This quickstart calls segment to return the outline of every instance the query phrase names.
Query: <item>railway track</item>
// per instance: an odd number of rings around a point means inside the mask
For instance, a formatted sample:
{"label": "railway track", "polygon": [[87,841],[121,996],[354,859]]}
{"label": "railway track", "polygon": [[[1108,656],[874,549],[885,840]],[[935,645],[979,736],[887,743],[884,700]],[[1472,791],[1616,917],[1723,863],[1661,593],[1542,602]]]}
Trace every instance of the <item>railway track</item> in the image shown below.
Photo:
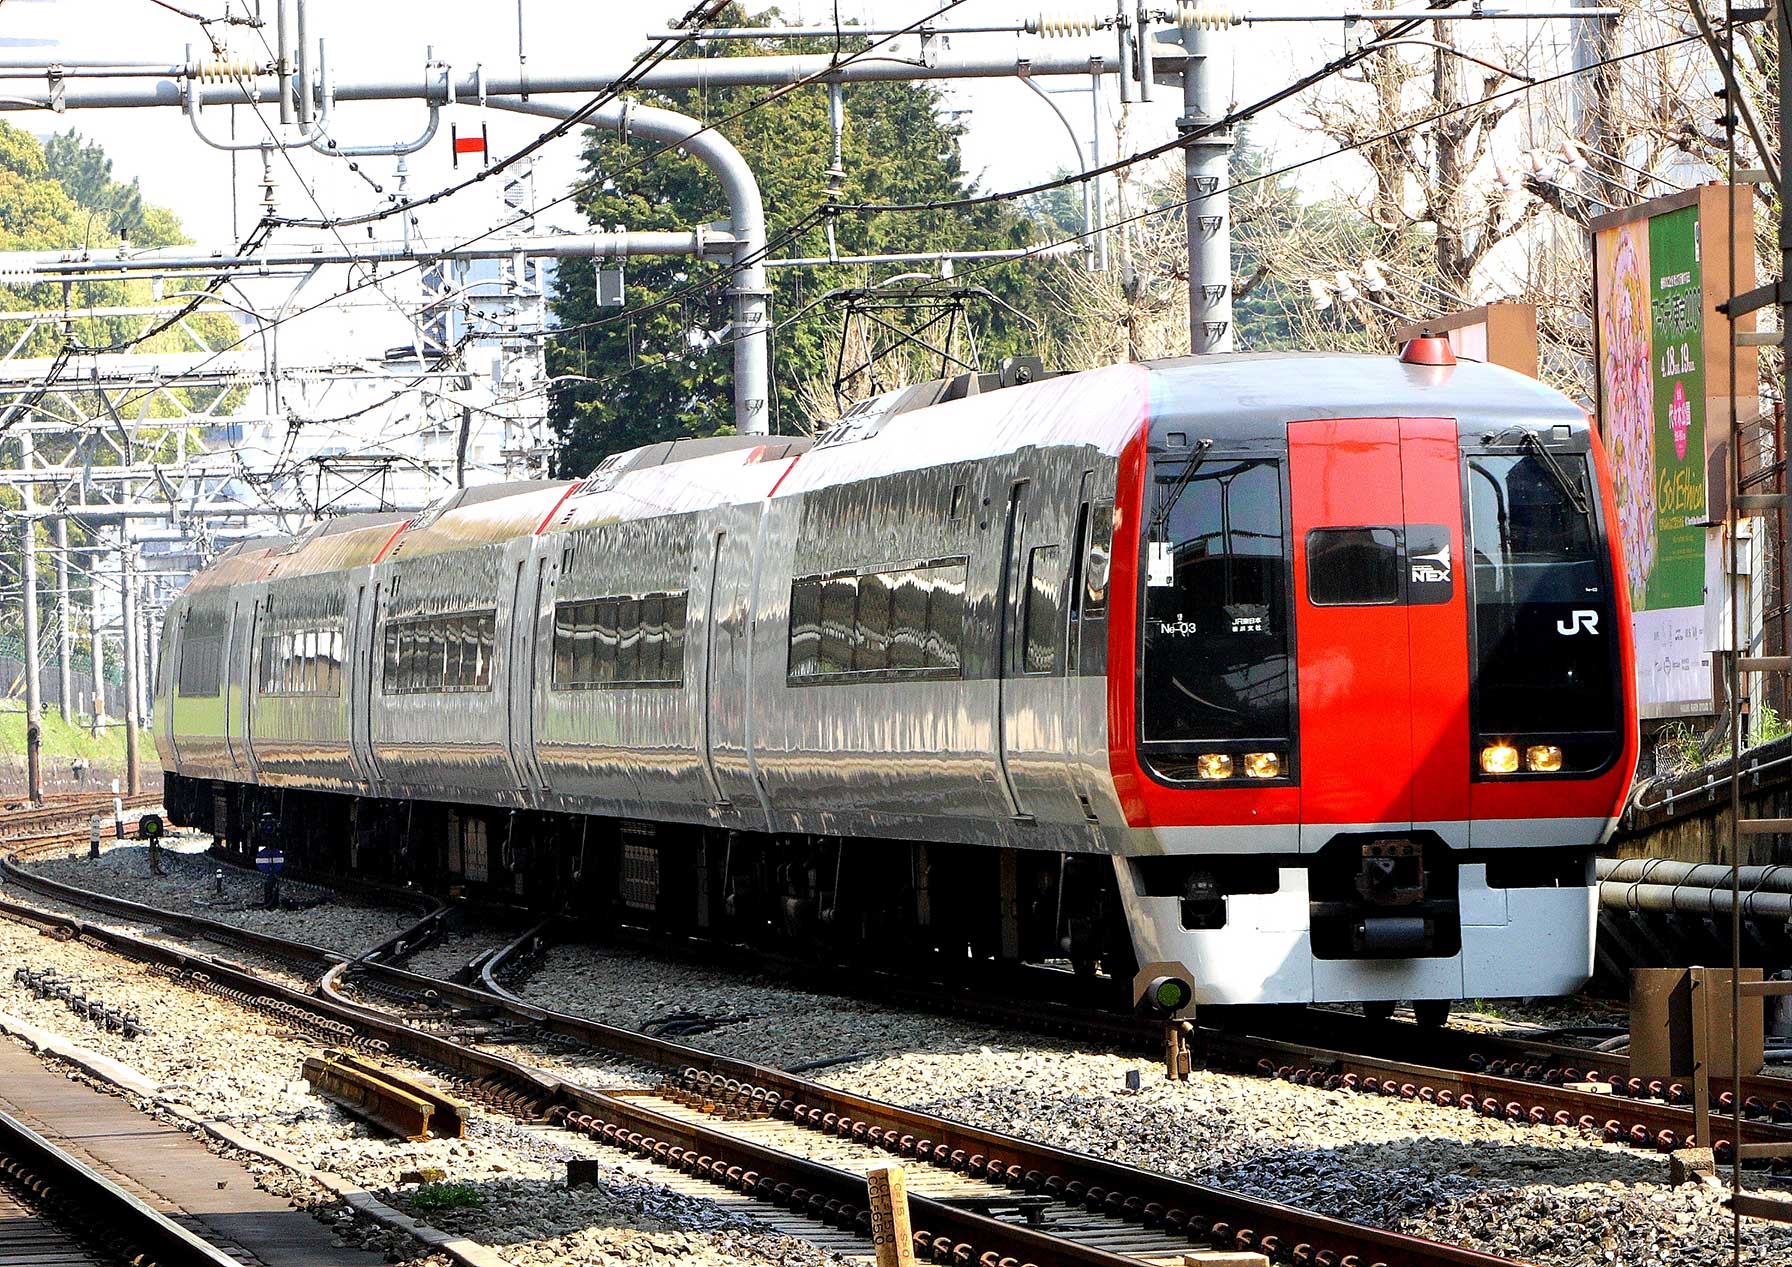
{"label": "railway track", "polygon": [[[864,1172],[874,1163],[898,1159],[910,1168],[911,1215],[921,1253],[928,1261],[1019,1267],[1023,1264],[1176,1264],[1200,1250],[1251,1251],[1304,1267],[1496,1267],[1508,1260],[1319,1215],[858,1097],[802,1078],[521,1002],[485,988],[426,978],[377,962],[90,893],[33,876],[9,859],[5,870],[12,884],[61,899],[247,946],[321,969],[317,994],[295,989],[235,964],[4,901],[0,913],[77,935],[86,942],[153,965],[176,980],[280,1017],[336,1045],[355,1045],[444,1074],[467,1095],[524,1120],[555,1123],[646,1160],[854,1233],[869,1234]],[[533,1036],[631,1062],[659,1079],[651,1088],[596,1090],[489,1049],[489,1042],[515,1043]],[[384,1007],[356,1001],[363,994],[383,999]]]}
{"label": "railway track", "polygon": [[[1689,1090],[1682,1085],[1631,1078],[1627,1057],[1577,1047],[1367,1020],[1331,1011],[1301,1012],[1302,1037],[1181,1026],[1191,1053],[1208,1066],[1359,1093],[1386,1095],[1512,1121],[1576,1128],[1610,1142],[1666,1152],[1690,1145],[1694,1132]],[[663,1053],[633,1051],[629,1031],[530,1004],[497,980],[516,951],[542,939],[541,928],[529,930],[481,964],[478,985],[470,987],[401,971],[390,960],[402,954],[393,948],[418,942],[433,916],[333,975],[328,986],[353,1005],[348,993],[361,990],[389,1009],[428,999],[412,1020],[476,1038],[537,1029],[595,1050],[663,1067]],[[1163,1023],[1026,999],[927,987],[902,978],[870,979],[860,973],[851,986],[881,999],[923,1009],[1001,1020],[1036,1032],[1092,1038],[1141,1050],[1162,1051]],[[350,957],[317,947],[270,947],[260,938],[199,917],[179,916],[58,885],[65,900],[100,904],[141,919],[176,921],[195,936],[240,944],[263,953],[303,954],[320,972]],[[1759,1074],[1744,1081],[1744,1143],[1792,1142],[1792,1079]],[[1714,1111],[1727,1120],[1733,1103],[1729,1090],[1714,1088]],[[440,1018],[442,1003],[482,1018],[472,1023]],[[1728,1160],[1732,1141],[1720,1135],[1715,1150],[1720,1161]],[[493,1003],[506,1010],[508,1027],[490,1023]],[[721,1060],[683,1047],[679,1059]],[[387,896],[418,896],[394,889]],[[29,877],[8,863],[8,873]]]}
{"label": "railway track", "polygon": [[167,1218],[10,1116],[0,1111],[0,1267],[241,1267],[237,1260]]}
{"label": "railway track", "polygon": [[[83,794],[35,806],[26,805],[0,810],[0,844],[26,844],[39,845],[74,837],[86,839],[91,815],[101,813],[109,822],[114,798],[108,794]],[[118,797],[123,809],[152,809],[161,803],[157,792]]]}

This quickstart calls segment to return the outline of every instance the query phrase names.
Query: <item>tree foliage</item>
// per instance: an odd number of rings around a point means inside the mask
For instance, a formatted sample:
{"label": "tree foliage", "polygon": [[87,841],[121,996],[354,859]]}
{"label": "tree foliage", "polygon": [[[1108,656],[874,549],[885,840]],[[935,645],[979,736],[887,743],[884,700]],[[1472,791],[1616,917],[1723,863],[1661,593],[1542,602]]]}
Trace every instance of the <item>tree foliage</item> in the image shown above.
{"label": "tree foliage", "polygon": [[[627,309],[600,309],[595,302],[593,261],[568,261],[559,269],[554,311],[567,330],[550,347],[550,370],[579,378],[557,391],[553,405],[563,473],[584,473],[607,454],[658,440],[725,433],[733,427],[724,265],[680,259],[631,260],[627,270]],[[825,87],[799,88],[753,109],[766,89],[696,89],[652,97],[651,102],[716,123],[756,172],[764,196],[773,256],[829,254],[820,210],[828,204],[832,141]],[[941,116],[939,90],[917,83],[850,85],[846,90],[842,202],[909,204],[963,196],[975,186],[960,158],[961,125]],[[817,397],[827,395],[840,338],[840,310],[823,296],[835,288],[866,285],[902,271],[929,271],[926,265],[877,268],[838,266],[772,270],[773,430],[810,430]],[[601,132],[588,134],[579,207],[595,224],[636,229],[681,227],[724,219],[728,211],[719,182],[697,161],[672,153],[650,158],[651,148]],[[1033,223],[1006,203],[960,210],[835,216],[835,241],[840,255],[1022,247],[1036,239]],[[1001,304],[971,302],[985,369],[999,356],[1040,350],[1041,332]],[[1036,312],[1035,279],[1058,264],[1033,262],[977,270],[975,281],[1021,312]],[[747,40],[699,48],[698,56],[762,54],[773,50]],[[780,43],[779,51],[832,52],[832,40],[808,50]],[[722,21],[739,26],[749,21],[737,6]]]}

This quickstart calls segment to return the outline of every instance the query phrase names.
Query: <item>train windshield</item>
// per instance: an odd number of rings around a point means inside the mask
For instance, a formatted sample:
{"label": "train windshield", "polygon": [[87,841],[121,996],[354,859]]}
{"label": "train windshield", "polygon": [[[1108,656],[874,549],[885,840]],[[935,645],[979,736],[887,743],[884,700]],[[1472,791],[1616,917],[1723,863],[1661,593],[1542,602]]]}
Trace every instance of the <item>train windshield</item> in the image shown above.
{"label": "train windshield", "polygon": [[1286,738],[1290,734],[1288,568],[1285,558],[1284,502],[1280,463],[1273,460],[1220,458],[1198,453],[1189,458],[1160,460],[1154,466],[1152,508],[1147,530],[1141,684],[1142,739],[1147,743]]}
{"label": "train windshield", "polygon": [[[1483,735],[1616,734],[1619,699],[1609,557],[1601,550],[1594,510],[1597,496],[1584,455],[1547,452],[1539,444],[1524,452],[1471,455],[1467,461],[1478,676],[1478,728]],[[1574,765],[1587,769],[1604,763],[1612,744],[1601,742],[1584,749]]]}

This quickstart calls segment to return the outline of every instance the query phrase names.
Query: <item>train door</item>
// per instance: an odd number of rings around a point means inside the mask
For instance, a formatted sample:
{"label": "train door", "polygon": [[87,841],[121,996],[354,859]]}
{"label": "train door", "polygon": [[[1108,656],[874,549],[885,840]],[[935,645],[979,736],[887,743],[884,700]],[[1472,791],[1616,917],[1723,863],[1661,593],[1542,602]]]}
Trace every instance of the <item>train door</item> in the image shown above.
{"label": "train door", "polygon": [[372,750],[371,719],[377,660],[382,651],[377,618],[380,584],[364,582],[357,585],[351,606],[347,628],[348,647],[363,647],[363,653],[349,660],[346,683],[351,759],[363,782],[372,785],[378,780],[378,773]]}
{"label": "train door", "polygon": [[[162,662],[165,687],[158,699],[157,727],[161,728],[167,740],[171,769],[179,770],[182,766],[181,747],[179,740],[180,727],[184,719],[177,717],[180,657],[184,631],[191,617],[191,607],[181,606],[178,619],[167,619],[164,625]],[[96,682],[96,690],[102,685]]]}
{"label": "train door", "polygon": [[[521,788],[531,796],[547,786],[535,754],[534,702],[537,696],[536,647],[544,642],[539,626],[551,620],[548,587],[549,557],[544,550],[531,559],[527,553],[516,563],[511,609],[512,616],[508,649],[509,660],[503,671],[506,685],[507,748]],[[551,645],[551,634],[547,636],[547,645]]]}
{"label": "train door", "polygon": [[1030,482],[1021,480],[1011,483],[1006,506],[1000,579],[996,592],[996,637],[993,658],[997,728],[997,761],[999,778],[1010,815],[1019,821],[1032,819],[1019,798],[1009,757],[1021,725],[1023,689],[1014,682],[1015,645],[1020,622],[1017,613],[1021,600],[1023,559],[1026,547],[1026,514]]}
{"label": "train door", "polygon": [[256,696],[253,679],[257,663],[257,636],[263,604],[263,599],[254,599],[246,603],[233,598],[231,618],[226,638],[224,665],[225,682],[224,725],[227,746],[233,767],[252,776],[258,768],[254,750],[254,707]]}
{"label": "train door", "polygon": [[1099,756],[1102,773],[1106,768],[1106,586],[1113,517],[1111,502],[1095,499],[1095,472],[1086,470],[1081,477],[1074,530],[1068,544],[1071,554],[1065,601],[1064,672],[1062,682],[1062,711],[1075,795],[1086,821],[1095,822],[1093,795],[1100,775],[1089,763]]}
{"label": "train door", "polygon": [[1300,717],[1299,768],[1303,850],[1317,850],[1343,827],[1432,828],[1449,840],[1458,835],[1467,811],[1467,642],[1463,598],[1453,579],[1461,552],[1461,509],[1455,425],[1450,420],[1342,419],[1291,423],[1288,431],[1295,587],[1299,608],[1296,646]]}
{"label": "train door", "polygon": [[697,679],[700,692],[700,705],[696,711],[699,725],[698,748],[708,795],[716,808],[726,808],[729,801],[718,774],[715,757],[714,711],[716,686],[716,660],[718,645],[722,637],[717,622],[726,609],[718,590],[722,580],[722,560],[729,533],[717,529],[708,539],[708,557],[704,568],[705,586],[702,609],[701,672]]}

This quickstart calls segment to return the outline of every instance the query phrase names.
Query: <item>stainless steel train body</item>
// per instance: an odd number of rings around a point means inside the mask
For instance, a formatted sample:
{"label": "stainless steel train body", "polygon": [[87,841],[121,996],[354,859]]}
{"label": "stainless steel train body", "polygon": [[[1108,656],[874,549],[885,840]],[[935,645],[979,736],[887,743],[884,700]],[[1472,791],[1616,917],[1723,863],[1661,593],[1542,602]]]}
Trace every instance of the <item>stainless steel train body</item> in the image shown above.
{"label": "stainless steel train body", "polygon": [[[1377,702],[1361,685],[1328,688],[1303,631],[1308,595],[1286,582],[1286,639],[1237,681],[1276,678],[1291,701],[1269,778],[1205,780],[1142,730],[1150,639],[1176,626],[1145,606],[1145,588],[1216,552],[1211,543],[1159,548],[1158,503],[1170,482],[1209,491],[1208,454],[1279,472],[1284,500],[1305,476],[1289,456],[1297,419],[1447,419],[1464,447],[1517,425],[1589,445],[1584,415],[1532,381],[1474,364],[1439,371],[1380,358],[1264,356],[1116,367],[993,390],[968,377],[868,401],[818,441],[690,440],[614,456],[587,480],[468,489],[415,518],[358,515],[234,549],[194,581],[166,617],[155,717],[171,812],[247,852],[270,842],[314,861],[435,882],[485,884],[553,905],[604,905],[676,927],[853,944],[881,937],[958,958],[1065,959],[1140,982],[1188,982],[1195,1003],[1244,1003],[1550,993],[1575,988],[1591,967],[1591,850],[1609,832],[1635,753],[1629,686],[1608,726],[1617,749],[1598,771],[1476,803],[1469,708],[1461,708],[1459,804],[1447,822],[1411,802],[1426,763],[1404,748],[1406,799],[1347,818],[1302,815],[1301,788],[1319,783],[1301,728]],[[1364,891],[1351,948],[1313,944],[1321,860],[1363,840],[1420,862],[1418,887],[1388,900],[1453,927],[1410,941],[1412,918]],[[1383,916],[1406,920],[1408,941],[1361,944]],[[1614,667],[1622,663],[1616,607],[1605,616]],[[1301,561],[1288,531],[1281,565],[1294,579]]]}

